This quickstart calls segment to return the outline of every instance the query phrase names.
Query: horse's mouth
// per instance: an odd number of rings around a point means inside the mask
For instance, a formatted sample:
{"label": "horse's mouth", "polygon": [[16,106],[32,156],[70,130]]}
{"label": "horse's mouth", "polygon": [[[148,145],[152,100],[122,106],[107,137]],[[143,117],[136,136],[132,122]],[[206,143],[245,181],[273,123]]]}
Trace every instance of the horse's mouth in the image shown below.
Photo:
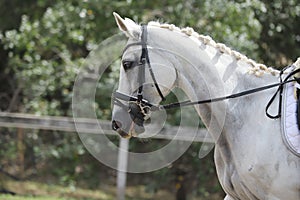
{"label": "horse's mouth", "polygon": [[[114,130],[122,137],[128,139],[132,137],[137,137],[138,134],[143,132],[145,131],[144,127],[137,126],[134,122],[132,122],[128,131],[123,130],[121,126],[113,126],[113,130]],[[139,130],[136,130],[137,129]]]}
{"label": "horse's mouth", "polygon": [[121,129],[116,130],[116,132],[123,138],[130,139],[132,136],[132,134],[126,132]]}
{"label": "horse's mouth", "polygon": [[133,137],[134,133],[133,135],[134,129],[134,123],[132,123],[128,132],[123,130],[122,127],[121,123],[114,121],[113,122],[113,127],[112,125],[113,130],[117,132],[121,137],[128,139],[132,137]]}

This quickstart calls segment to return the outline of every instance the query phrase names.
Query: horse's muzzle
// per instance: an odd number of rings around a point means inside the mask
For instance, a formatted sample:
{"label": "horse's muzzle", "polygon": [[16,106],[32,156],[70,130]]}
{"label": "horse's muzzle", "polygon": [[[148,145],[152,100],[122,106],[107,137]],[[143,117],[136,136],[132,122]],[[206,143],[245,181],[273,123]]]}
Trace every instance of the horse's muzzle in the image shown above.
{"label": "horse's muzzle", "polygon": [[137,135],[142,133],[145,132],[144,124],[145,120],[150,121],[150,117],[149,115],[150,111],[150,107],[146,105],[142,102],[131,102],[127,105],[127,109],[123,106],[121,110],[116,111],[113,115],[112,125],[112,129],[117,132],[120,136],[125,138],[137,136]]}

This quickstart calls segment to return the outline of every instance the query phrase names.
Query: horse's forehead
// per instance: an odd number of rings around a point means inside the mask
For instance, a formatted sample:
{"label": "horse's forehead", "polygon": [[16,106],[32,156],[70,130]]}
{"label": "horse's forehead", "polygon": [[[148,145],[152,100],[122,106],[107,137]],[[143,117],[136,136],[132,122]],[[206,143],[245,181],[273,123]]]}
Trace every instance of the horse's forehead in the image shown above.
{"label": "horse's forehead", "polygon": [[140,53],[142,48],[141,45],[136,44],[136,45],[134,44],[139,42],[138,41],[133,39],[129,39],[126,45],[123,50],[122,56],[123,60],[124,58],[128,58],[134,56],[139,53]]}

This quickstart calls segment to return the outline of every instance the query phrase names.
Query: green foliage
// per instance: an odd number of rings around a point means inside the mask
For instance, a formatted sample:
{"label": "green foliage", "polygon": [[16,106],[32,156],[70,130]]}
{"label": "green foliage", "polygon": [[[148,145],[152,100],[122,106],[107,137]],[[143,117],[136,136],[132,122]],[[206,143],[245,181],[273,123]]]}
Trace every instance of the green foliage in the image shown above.
{"label": "green foliage", "polygon": [[72,200],[68,198],[64,198],[50,197],[41,196],[39,197],[28,197],[20,196],[4,195],[0,195],[1,200],[2,199],[9,200],[68,200],[66,199],[70,200]]}
{"label": "green foliage", "polygon": [[77,9],[70,3],[66,5],[61,2],[57,4],[52,8],[48,8],[40,19],[31,21],[26,15],[23,16],[19,30],[6,31],[2,38],[4,47],[9,53],[9,64],[11,70],[22,85],[23,99],[23,110],[27,112],[33,112],[46,115],[66,115],[70,106],[72,87],[75,78],[76,72],[81,65],[87,53],[87,48],[89,44],[85,44],[84,40],[94,25],[89,22],[92,17],[92,12],[89,18],[84,18],[80,17],[81,10]]}
{"label": "green foliage", "polygon": [[[216,41],[223,42],[253,58],[260,60],[266,56],[259,56],[262,47],[268,50],[274,47],[278,42],[296,47],[295,38],[300,37],[297,33],[297,27],[284,22],[288,17],[294,19],[293,24],[297,23],[299,19],[299,6],[295,5],[295,0],[284,3],[269,4],[262,1],[224,1],[220,0],[214,1],[163,1],[110,1],[100,0],[88,1],[69,0],[62,2],[56,2],[42,12],[44,6],[49,5],[49,1],[38,1],[37,5],[31,3],[40,9],[34,14],[22,16],[19,28],[3,32],[0,36],[1,42],[8,55],[9,60],[6,68],[14,77],[22,89],[22,111],[50,115],[71,115],[70,104],[74,80],[78,71],[89,51],[102,40],[117,31],[112,15],[115,10],[126,16],[130,16],[137,21],[161,20],[181,26],[190,26],[200,33],[211,35]],[[299,48],[277,48],[278,53],[270,53],[271,59],[275,59],[278,54],[283,55],[285,51],[289,54]],[[267,47],[264,42],[259,48],[257,41],[260,41],[260,36],[265,39],[264,33],[266,28],[266,23],[269,23],[268,35],[270,41]],[[274,33],[290,33],[294,37],[284,38],[287,34],[276,34]],[[110,77],[109,82],[116,82]],[[105,113],[104,119],[109,114]],[[268,9],[273,12],[267,13]]]}
{"label": "green foliage", "polygon": [[43,182],[25,181],[8,181],[8,189],[16,191],[16,195],[6,195],[0,194],[0,199],[11,200],[77,200],[95,200],[99,199],[104,200],[111,200],[115,199],[114,196],[114,192],[108,188],[102,188],[95,190],[81,188],[67,187],[60,186],[47,183]]}
{"label": "green foliage", "polygon": [[282,67],[291,64],[292,61],[296,61],[300,54],[300,6],[299,1],[295,0],[283,1],[278,0],[274,0],[270,1],[262,0],[263,4],[263,7],[254,9],[256,18],[261,22],[262,28],[259,38],[256,41],[259,46],[258,51],[261,55],[261,59],[265,61],[266,64],[273,65],[278,67]]}

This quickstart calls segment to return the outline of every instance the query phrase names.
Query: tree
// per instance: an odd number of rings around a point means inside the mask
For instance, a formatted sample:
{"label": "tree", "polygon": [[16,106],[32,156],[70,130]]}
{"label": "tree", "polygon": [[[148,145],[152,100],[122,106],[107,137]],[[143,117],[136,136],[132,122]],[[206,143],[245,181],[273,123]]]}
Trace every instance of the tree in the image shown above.
{"label": "tree", "polygon": [[262,27],[259,38],[256,40],[259,45],[258,51],[259,49],[260,59],[262,60],[267,64],[272,66],[274,65],[281,68],[290,64],[297,59],[300,55],[300,11],[299,2],[296,0],[285,1],[275,0],[270,1],[262,0],[263,3],[261,7],[254,8],[255,13],[255,17],[259,20]]}

